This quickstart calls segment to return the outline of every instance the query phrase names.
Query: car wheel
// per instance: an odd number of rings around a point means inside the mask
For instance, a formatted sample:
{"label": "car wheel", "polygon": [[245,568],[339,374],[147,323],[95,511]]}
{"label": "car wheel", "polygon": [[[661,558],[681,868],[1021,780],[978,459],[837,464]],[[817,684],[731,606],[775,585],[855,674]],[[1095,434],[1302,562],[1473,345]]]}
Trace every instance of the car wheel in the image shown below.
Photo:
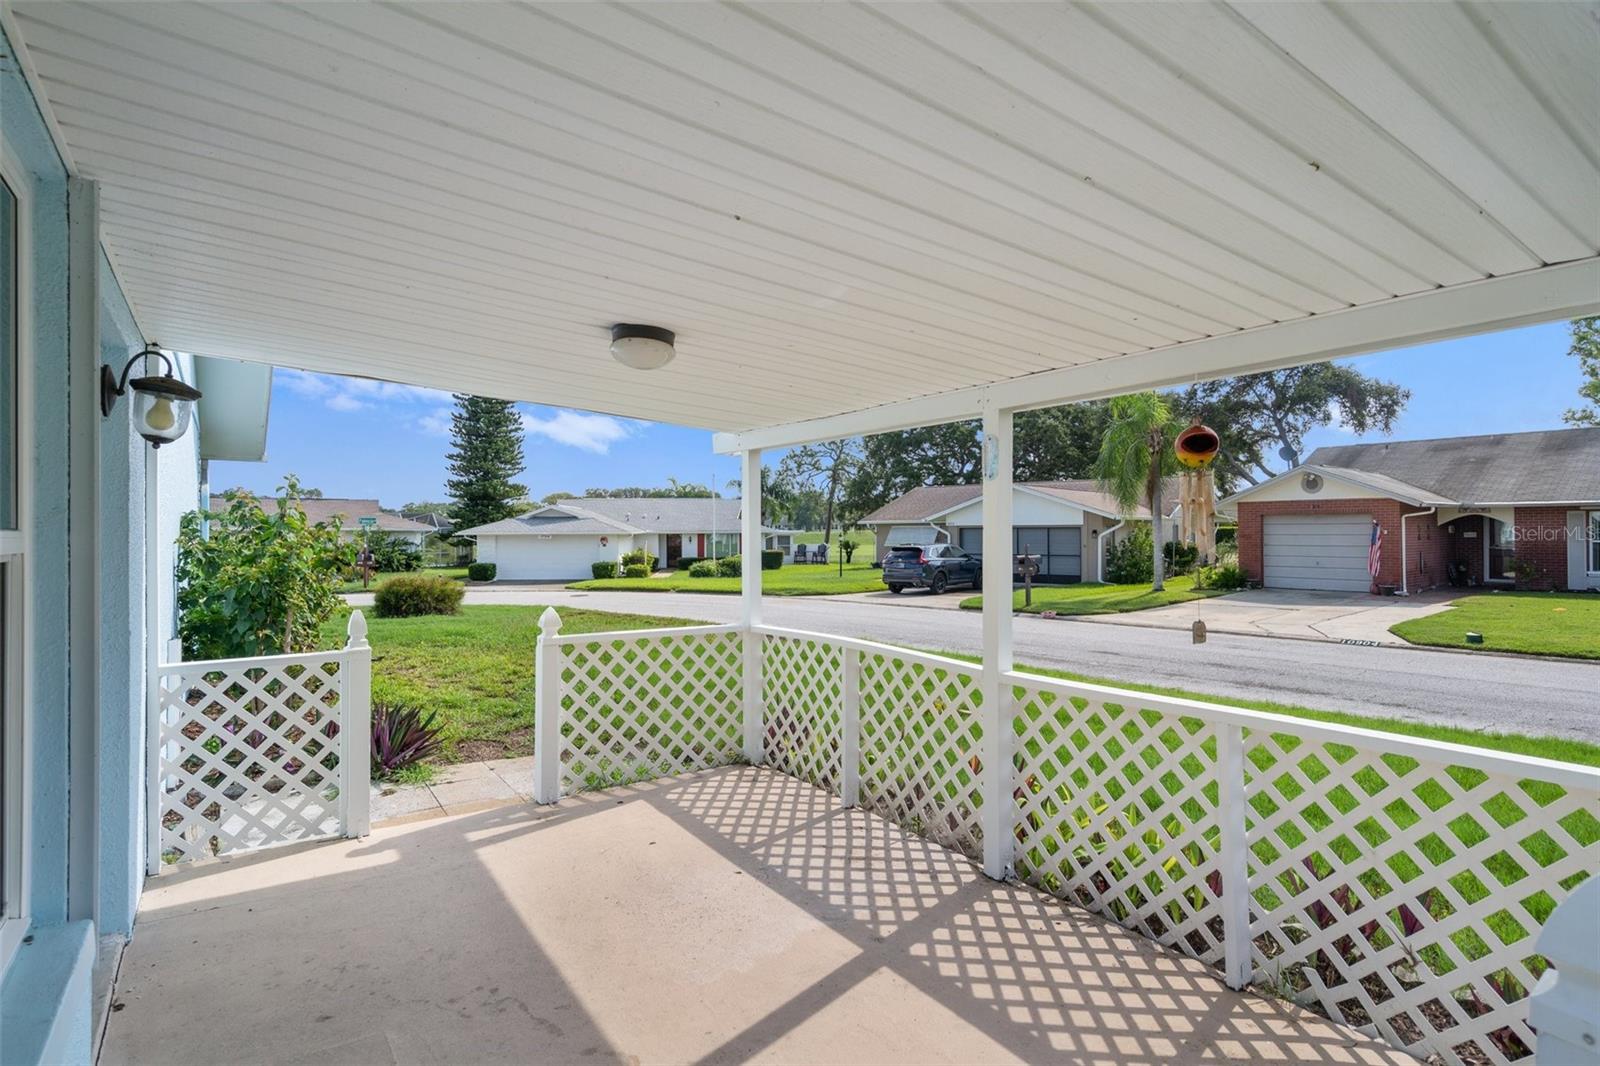
{"label": "car wheel", "polygon": [[904,591],[905,586],[903,585],[893,584],[895,585],[888,585],[888,591],[892,594],[898,594]]}
{"label": "car wheel", "polygon": [[942,572],[938,572],[933,576],[930,588],[933,594],[938,595],[943,594],[946,590],[948,583],[948,578],[946,574]]}

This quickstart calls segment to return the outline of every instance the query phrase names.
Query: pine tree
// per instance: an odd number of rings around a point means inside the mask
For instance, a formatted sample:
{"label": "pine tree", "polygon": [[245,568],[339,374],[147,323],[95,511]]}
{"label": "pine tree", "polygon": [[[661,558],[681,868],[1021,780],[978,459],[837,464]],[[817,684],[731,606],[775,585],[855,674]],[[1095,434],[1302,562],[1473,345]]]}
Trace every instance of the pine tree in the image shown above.
{"label": "pine tree", "polygon": [[447,454],[450,476],[446,484],[458,528],[464,529],[512,517],[518,510],[514,503],[527,495],[526,487],[511,480],[524,469],[523,434],[518,413],[510,401],[456,394],[451,429],[452,450]]}

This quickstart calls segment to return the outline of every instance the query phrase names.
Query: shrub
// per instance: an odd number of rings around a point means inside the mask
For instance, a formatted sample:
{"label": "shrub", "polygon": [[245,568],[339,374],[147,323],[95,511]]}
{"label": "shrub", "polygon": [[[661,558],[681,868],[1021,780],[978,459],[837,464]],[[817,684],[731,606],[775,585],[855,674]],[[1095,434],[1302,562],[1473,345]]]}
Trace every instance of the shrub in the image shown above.
{"label": "shrub", "polygon": [[641,548],[624,553],[621,557],[621,562],[624,567],[644,566],[646,570],[646,576],[655,569],[657,558],[645,549]]}
{"label": "shrub", "polygon": [[650,567],[643,563],[633,563],[624,567],[624,576],[630,578],[648,578],[652,572]]}
{"label": "shrub", "polygon": [[1129,526],[1125,535],[1113,543],[1105,552],[1105,571],[1104,580],[1117,584],[1141,584],[1153,581],[1152,535],[1149,523],[1137,523]]}
{"label": "shrub", "polygon": [[694,557],[686,557],[680,557],[676,564],[677,570],[690,570],[694,564],[701,561]]}
{"label": "shrub", "polygon": [[728,577],[741,576],[741,560],[740,556],[735,555],[721,558],[715,562],[715,572],[717,576]]}
{"label": "shrub", "polygon": [[422,568],[423,556],[418,547],[396,536],[378,531],[371,531],[366,534],[366,545],[373,555],[373,565],[378,572],[397,573],[413,572]]}
{"label": "shrub", "polygon": [[692,563],[688,570],[690,578],[709,578],[718,576],[718,564],[711,560],[699,560]]}
{"label": "shrub", "polygon": [[1171,576],[1185,574],[1193,570],[1198,557],[1198,547],[1191,543],[1170,541],[1164,545],[1163,551],[1166,563],[1166,575]]}
{"label": "shrub", "polygon": [[614,561],[598,561],[593,563],[591,568],[594,579],[598,580],[616,578],[618,571],[618,564]]}
{"label": "shrub", "polygon": [[385,618],[457,613],[465,589],[460,583],[438,575],[401,575],[393,578],[379,586],[374,596],[374,608],[376,616]]}
{"label": "shrub", "polygon": [[844,562],[848,564],[852,562],[854,551],[859,547],[859,543],[856,539],[849,537],[841,537],[838,542],[839,548],[843,556]]}
{"label": "shrub", "polygon": [[375,702],[372,707],[371,758],[371,777],[382,779],[438,753],[442,746],[442,727],[436,724],[437,712],[430,711],[425,715],[417,708],[402,704]]}
{"label": "shrub", "polygon": [[781,549],[764,549],[761,553],[761,569],[766,570],[775,570],[780,569],[783,563],[783,553]]}
{"label": "shrub", "polygon": [[1236,547],[1238,529],[1237,525],[1218,525],[1216,529],[1216,544],[1220,555],[1225,547]]}
{"label": "shrub", "polygon": [[1236,564],[1223,564],[1213,566],[1201,567],[1196,570],[1194,584],[1196,589],[1234,590],[1246,588],[1248,584],[1248,578],[1244,571]]}
{"label": "shrub", "polygon": [[493,581],[497,573],[497,567],[495,563],[485,562],[472,562],[467,569],[467,576],[474,581]]}
{"label": "shrub", "polygon": [[[302,494],[297,481],[288,475],[274,512],[264,511],[254,497],[236,490],[226,493],[227,506],[218,512],[190,512],[181,519],[175,568],[179,630],[186,660],[211,659],[307,651],[317,648],[321,627],[341,602],[336,591],[339,575],[353,562],[353,548],[339,542],[339,522],[311,524],[299,502]],[[209,534],[201,536],[201,517],[209,518]]]}

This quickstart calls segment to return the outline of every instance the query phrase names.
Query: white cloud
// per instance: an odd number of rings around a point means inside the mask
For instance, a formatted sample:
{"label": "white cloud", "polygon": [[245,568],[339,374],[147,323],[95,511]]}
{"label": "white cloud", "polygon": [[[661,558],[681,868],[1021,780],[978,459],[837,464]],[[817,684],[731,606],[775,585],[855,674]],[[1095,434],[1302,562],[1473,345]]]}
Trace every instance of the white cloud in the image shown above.
{"label": "white cloud", "polygon": [[521,421],[527,434],[543,437],[557,443],[600,454],[607,454],[612,445],[628,437],[634,429],[629,422],[605,415],[559,410],[546,418],[523,413]]}
{"label": "white cloud", "polygon": [[414,386],[370,379],[319,374],[291,369],[279,369],[276,379],[296,395],[319,402],[332,411],[347,413],[394,405],[419,406],[426,408],[418,424],[422,431],[442,435],[449,431],[448,407],[452,402],[451,393]]}
{"label": "white cloud", "polygon": [[422,432],[436,436],[448,436],[452,424],[450,410],[441,408],[430,412],[422,416],[418,423],[418,427]]}

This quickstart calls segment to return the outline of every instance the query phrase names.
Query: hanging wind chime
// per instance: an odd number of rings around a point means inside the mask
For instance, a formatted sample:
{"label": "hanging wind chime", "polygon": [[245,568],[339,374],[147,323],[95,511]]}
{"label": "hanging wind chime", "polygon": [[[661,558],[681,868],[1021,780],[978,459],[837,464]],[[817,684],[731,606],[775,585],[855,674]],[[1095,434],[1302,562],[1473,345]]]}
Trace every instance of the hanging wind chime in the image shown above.
{"label": "hanging wind chime", "polygon": [[1177,460],[1184,468],[1180,474],[1180,539],[1195,544],[1200,563],[1209,564],[1214,561],[1216,552],[1216,526],[1214,481],[1211,467],[1220,450],[1220,439],[1217,433],[1196,418],[1192,424],[1178,435],[1174,443]]}

